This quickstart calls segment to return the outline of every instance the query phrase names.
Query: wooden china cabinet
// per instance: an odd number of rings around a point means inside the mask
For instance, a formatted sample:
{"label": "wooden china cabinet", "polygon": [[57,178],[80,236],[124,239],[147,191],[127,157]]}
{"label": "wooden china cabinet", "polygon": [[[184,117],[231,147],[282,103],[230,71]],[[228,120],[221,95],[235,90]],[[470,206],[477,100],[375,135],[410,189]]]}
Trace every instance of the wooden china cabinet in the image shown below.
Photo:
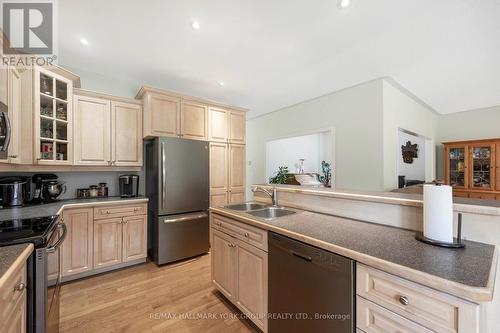
{"label": "wooden china cabinet", "polygon": [[445,151],[445,183],[454,187],[454,196],[472,198],[494,200],[500,200],[500,139],[489,139],[485,140],[450,142],[444,143]]}

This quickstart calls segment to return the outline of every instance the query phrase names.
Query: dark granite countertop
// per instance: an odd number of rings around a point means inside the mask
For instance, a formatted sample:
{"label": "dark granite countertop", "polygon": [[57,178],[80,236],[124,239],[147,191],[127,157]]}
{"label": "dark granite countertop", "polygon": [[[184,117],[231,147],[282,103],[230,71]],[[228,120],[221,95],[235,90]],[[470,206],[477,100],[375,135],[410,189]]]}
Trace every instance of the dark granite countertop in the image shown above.
{"label": "dark granite countertop", "polygon": [[17,260],[23,255],[25,257],[20,259],[26,260],[33,248],[33,246],[30,242],[26,244],[22,244],[14,245],[10,246],[0,247],[0,286],[2,286],[4,280],[4,276],[12,267]]}
{"label": "dark granite countertop", "polygon": [[115,204],[131,202],[145,202],[149,199],[143,196],[131,198],[112,197],[89,199],[75,199],[61,200],[56,202],[22,207],[4,208],[0,209],[0,221],[22,218],[29,218],[58,215],[63,207],[72,208],[101,205],[102,204]]}
{"label": "dark granite countertop", "polygon": [[339,254],[353,259],[357,261],[409,279],[451,294],[477,301],[491,300],[496,269],[497,254],[495,246],[487,244],[469,241],[465,241],[466,245],[465,249],[452,249],[442,248],[426,244],[416,240],[414,231],[311,212],[299,211],[295,214],[268,221],[260,219],[248,214],[222,208],[215,208],[211,210],[270,231],[276,232],[284,235]]}

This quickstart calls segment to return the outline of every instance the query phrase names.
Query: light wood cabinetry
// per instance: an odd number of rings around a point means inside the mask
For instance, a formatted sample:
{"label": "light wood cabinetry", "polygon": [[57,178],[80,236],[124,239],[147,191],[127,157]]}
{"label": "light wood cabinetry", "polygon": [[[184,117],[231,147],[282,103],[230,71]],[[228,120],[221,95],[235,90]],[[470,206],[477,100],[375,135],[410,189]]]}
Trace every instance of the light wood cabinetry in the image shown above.
{"label": "light wood cabinetry", "polygon": [[180,111],[181,99],[177,97],[173,97],[166,95],[147,92],[144,96],[143,102],[144,108],[144,137],[155,136],[177,136],[180,132]]}
{"label": "light wood cabinetry", "polygon": [[63,215],[63,221],[67,229],[67,236],[62,245],[61,252],[62,275],[67,276],[84,272],[89,271],[93,269],[93,229],[94,225],[92,208],[83,208],[81,209],[74,209],[64,210]]}
{"label": "light wood cabinetry", "polygon": [[75,127],[75,159],[74,164],[79,165],[110,165],[111,159],[111,147],[110,143],[111,135],[111,130],[110,101],[105,99],[75,95],[74,101],[75,105],[74,111]]}
{"label": "light wood cabinetry", "polygon": [[11,266],[3,274],[0,286],[0,332],[13,333],[23,333],[27,331],[27,266],[26,261],[34,248],[30,245]]}
{"label": "light wood cabinetry", "polygon": [[[147,254],[147,203],[125,203],[117,205],[98,205],[94,207],[63,209],[63,220],[67,229],[67,237],[61,247],[61,261],[63,281],[67,281],[145,261]],[[49,257],[49,269],[51,264]]]}
{"label": "light wood cabinetry", "polygon": [[246,131],[245,127],[246,125],[245,116],[245,112],[230,111],[229,116],[229,143],[245,144],[246,140]]}
{"label": "light wood cabinetry", "polygon": [[35,163],[42,165],[71,165],[73,158],[73,109],[72,105],[73,89],[73,82],[67,78],[52,71],[36,66],[33,71],[34,93],[34,141]]}
{"label": "light wood cabinetry", "polygon": [[500,158],[498,150],[500,146],[500,139],[490,139],[486,140],[465,141],[457,142],[450,142],[444,143],[445,151],[445,183],[453,186],[455,196],[483,199],[494,200],[500,193]]}
{"label": "light wood cabinetry", "polygon": [[122,218],[112,218],[110,219],[94,220],[94,268],[99,268],[118,264],[122,262]]}
{"label": "light wood cabinetry", "polygon": [[142,106],[135,104],[111,101],[111,158],[113,166],[142,166],[143,162],[142,126]]}
{"label": "light wood cabinetry", "polygon": [[368,333],[373,332],[397,332],[402,330],[406,332],[473,333],[479,333],[479,305],[437,291],[415,283],[358,263],[356,276],[357,296],[357,327]]}
{"label": "light wood cabinetry", "polygon": [[229,129],[229,111],[226,109],[214,107],[209,107],[209,140],[213,142],[222,142],[226,143],[228,141]]}
{"label": "light wood cabinetry", "polygon": [[122,252],[123,254],[122,261],[127,262],[146,257],[147,255],[147,218],[144,214],[139,216],[132,216],[124,217],[122,222],[123,228],[123,245]]}
{"label": "light wood cabinetry", "polygon": [[203,140],[207,140],[208,136],[208,115],[207,111],[208,109],[207,105],[200,103],[187,100],[182,100],[181,107],[181,129],[180,136],[187,139]]}
{"label": "light wood cabinetry", "polygon": [[108,166],[142,166],[142,108],[137,102],[81,90],[76,90],[75,95],[74,121],[75,131],[75,165]]}
{"label": "light wood cabinetry", "polygon": [[215,287],[254,322],[263,332],[267,332],[267,320],[265,316],[267,309],[268,282],[267,277],[268,264],[267,243],[267,232],[225,217],[211,213],[211,249],[212,282]]}
{"label": "light wood cabinetry", "polygon": [[213,207],[223,206],[232,203],[242,202],[245,201],[245,145],[226,144],[221,142],[212,142],[210,145],[210,205]]}

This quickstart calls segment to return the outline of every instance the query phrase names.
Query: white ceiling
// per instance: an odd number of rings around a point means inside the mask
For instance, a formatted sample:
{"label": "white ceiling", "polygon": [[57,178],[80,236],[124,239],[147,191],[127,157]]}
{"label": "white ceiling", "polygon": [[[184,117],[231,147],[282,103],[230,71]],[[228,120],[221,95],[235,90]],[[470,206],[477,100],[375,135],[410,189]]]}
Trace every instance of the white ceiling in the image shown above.
{"label": "white ceiling", "polygon": [[[251,117],[382,76],[390,76],[441,114],[500,105],[500,0],[353,0],[348,10],[339,10],[336,0],[152,0],[145,1],[118,0],[60,0],[58,20],[59,32],[59,64],[108,76],[181,92],[250,108]],[[192,19],[200,21],[201,29],[192,30]],[[82,46],[78,40],[83,37],[90,41],[88,46]],[[218,86],[217,81],[225,81],[224,87]]]}

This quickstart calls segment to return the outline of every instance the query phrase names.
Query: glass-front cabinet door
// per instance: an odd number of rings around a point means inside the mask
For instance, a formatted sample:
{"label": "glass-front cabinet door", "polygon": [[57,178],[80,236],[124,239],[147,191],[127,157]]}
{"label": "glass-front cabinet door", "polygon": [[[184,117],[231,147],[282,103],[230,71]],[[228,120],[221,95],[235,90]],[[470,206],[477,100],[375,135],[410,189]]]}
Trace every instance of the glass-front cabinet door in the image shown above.
{"label": "glass-front cabinet door", "polygon": [[35,158],[37,163],[42,164],[72,164],[72,158],[72,82],[69,80],[47,70],[38,67],[34,69],[35,102]]}
{"label": "glass-front cabinet door", "polygon": [[478,144],[469,146],[470,151],[471,177],[469,188],[488,190],[493,190],[495,186],[495,172],[494,168],[495,148],[495,144],[484,143],[486,144]]}
{"label": "glass-front cabinet door", "polygon": [[467,168],[468,170],[467,152],[467,148],[466,144],[461,146],[453,146],[447,147],[445,154],[446,154],[447,181],[447,185],[448,184],[456,188],[466,188],[468,185]]}

